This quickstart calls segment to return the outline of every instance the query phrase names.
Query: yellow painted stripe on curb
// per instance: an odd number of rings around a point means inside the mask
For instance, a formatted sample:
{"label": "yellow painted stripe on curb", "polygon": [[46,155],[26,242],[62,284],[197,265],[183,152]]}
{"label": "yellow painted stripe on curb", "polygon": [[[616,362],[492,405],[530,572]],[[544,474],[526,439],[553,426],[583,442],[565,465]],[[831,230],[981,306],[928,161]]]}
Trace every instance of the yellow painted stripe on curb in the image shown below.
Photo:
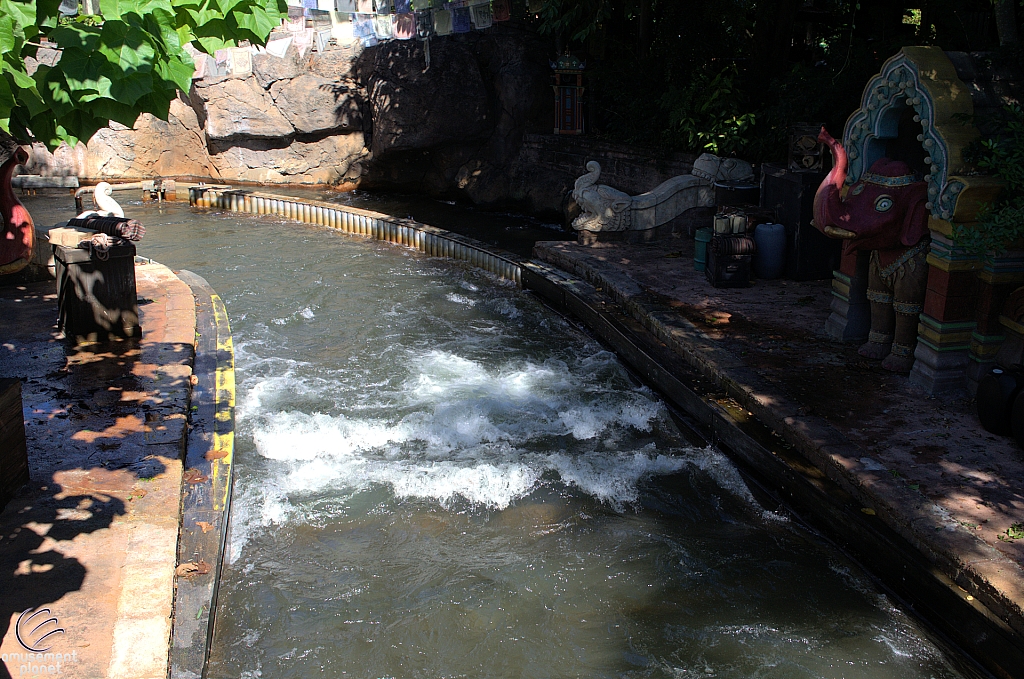
{"label": "yellow painted stripe on curb", "polygon": [[[214,320],[217,330],[216,346],[218,357],[215,379],[215,417],[213,437],[214,449],[227,453],[224,457],[213,461],[211,472],[213,482],[211,487],[221,489],[217,497],[212,498],[214,510],[223,510],[227,505],[230,493],[230,471],[233,458],[234,432],[235,384],[233,344],[228,316],[225,305],[219,295],[213,293],[211,297]],[[222,482],[219,478],[223,475],[227,477],[228,482]]]}

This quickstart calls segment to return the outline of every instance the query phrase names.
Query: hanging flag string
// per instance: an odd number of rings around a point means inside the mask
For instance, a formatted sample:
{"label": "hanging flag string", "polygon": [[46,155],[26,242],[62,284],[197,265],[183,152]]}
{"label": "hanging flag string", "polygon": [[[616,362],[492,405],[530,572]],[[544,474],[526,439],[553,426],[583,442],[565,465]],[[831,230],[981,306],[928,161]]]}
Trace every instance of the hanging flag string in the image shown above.
{"label": "hanging flag string", "polygon": [[[509,0],[290,0],[290,4],[295,3],[322,8],[332,3],[334,12],[348,14],[353,27],[353,37],[360,40],[365,48],[385,40],[418,38],[426,43],[432,36],[489,29],[496,22],[511,20],[511,8]],[[425,47],[426,65],[429,69],[429,48]]]}

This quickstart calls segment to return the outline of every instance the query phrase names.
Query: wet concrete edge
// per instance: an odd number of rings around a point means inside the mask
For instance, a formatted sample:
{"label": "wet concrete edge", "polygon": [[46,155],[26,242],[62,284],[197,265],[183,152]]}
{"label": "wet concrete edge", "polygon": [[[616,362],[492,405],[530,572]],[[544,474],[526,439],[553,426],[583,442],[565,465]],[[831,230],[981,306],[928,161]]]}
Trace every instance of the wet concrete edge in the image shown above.
{"label": "wet concrete edge", "polygon": [[175,576],[173,627],[169,661],[169,676],[173,679],[197,679],[205,676],[214,631],[218,589],[225,552],[230,513],[233,469],[234,425],[234,355],[229,322],[223,301],[203,278],[189,271],[176,272],[191,289],[196,303],[196,335],[189,431],[184,466],[177,565]]}
{"label": "wet concrete edge", "polygon": [[[905,517],[906,509],[921,503],[883,496],[880,486],[847,472],[863,452],[820,418],[796,417],[796,405],[781,397],[741,361],[706,338],[683,319],[643,299],[635,284],[592,270],[569,273],[575,263],[556,262],[563,268],[535,260],[524,266],[523,285],[557,309],[577,319],[615,350],[642,378],[688,415],[691,424],[704,436],[742,464],[766,490],[855,559],[915,612],[996,677],[1024,677],[1024,622],[1020,614],[1020,602],[1011,599],[964,558],[979,551],[978,545],[942,545],[924,530],[916,511]],[[691,387],[695,379],[712,382],[755,416],[732,412]],[[792,452],[771,444],[773,430],[797,445]],[[997,553],[985,556],[1011,571],[1020,570],[1012,561]],[[874,516],[861,511],[870,507]]]}

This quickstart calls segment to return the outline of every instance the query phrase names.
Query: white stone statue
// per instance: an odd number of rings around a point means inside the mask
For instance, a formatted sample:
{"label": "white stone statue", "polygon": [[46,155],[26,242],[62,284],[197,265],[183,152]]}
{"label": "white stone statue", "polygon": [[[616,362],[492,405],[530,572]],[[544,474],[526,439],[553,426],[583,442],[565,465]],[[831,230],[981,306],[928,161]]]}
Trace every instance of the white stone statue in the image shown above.
{"label": "white stone statue", "polygon": [[586,164],[587,173],[576,180],[572,195],[583,212],[573,222],[572,227],[579,231],[601,232],[618,231],[643,231],[663,225],[689,209],[714,206],[714,181],[752,180],[753,172],[750,163],[737,159],[726,159],[705,153],[695,161],[691,174],[673,177],[649,192],[636,196],[632,196],[606,185],[596,184],[602,168],[595,160]]}
{"label": "white stone statue", "polygon": [[111,216],[124,218],[124,212],[121,206],[112,197],[112,186],[106,182],[99,182],[95,187],[93,195],[93,201],[99,210],[87,210],[78,215],[77,218],[83,218],[92,216],[107,217]]}
{"label": "white stone statue", "polygon": [[588,173],[576,179],[572,196],[583,212],[573,222],[573,227],[578,230],[601,231],[624,231],[630,228],[632,197],[625,193],[606,185],[595,184],[601,172],[600,164],[595,161],[589,161],[586,165]]}
{"label": "white stone statue", "polygon": [[711,182],[720,181],[737,181],[752,180],[754,176],[751,164],[743,160],[732,158],[722,158],[709,153],[704,153],[695,161],[691,174]]}

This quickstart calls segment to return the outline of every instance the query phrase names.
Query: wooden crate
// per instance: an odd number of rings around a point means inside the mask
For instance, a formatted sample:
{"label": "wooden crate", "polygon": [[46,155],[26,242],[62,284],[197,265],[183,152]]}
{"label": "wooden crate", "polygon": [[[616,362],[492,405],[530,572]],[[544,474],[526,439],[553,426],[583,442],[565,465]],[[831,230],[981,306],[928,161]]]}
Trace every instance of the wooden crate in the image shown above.
{"label": "wooden crate", "polygon": [[14,495],[29,479],[26,439],[21,394],[21,383],[19,379],[0,378],[0,511]]}

